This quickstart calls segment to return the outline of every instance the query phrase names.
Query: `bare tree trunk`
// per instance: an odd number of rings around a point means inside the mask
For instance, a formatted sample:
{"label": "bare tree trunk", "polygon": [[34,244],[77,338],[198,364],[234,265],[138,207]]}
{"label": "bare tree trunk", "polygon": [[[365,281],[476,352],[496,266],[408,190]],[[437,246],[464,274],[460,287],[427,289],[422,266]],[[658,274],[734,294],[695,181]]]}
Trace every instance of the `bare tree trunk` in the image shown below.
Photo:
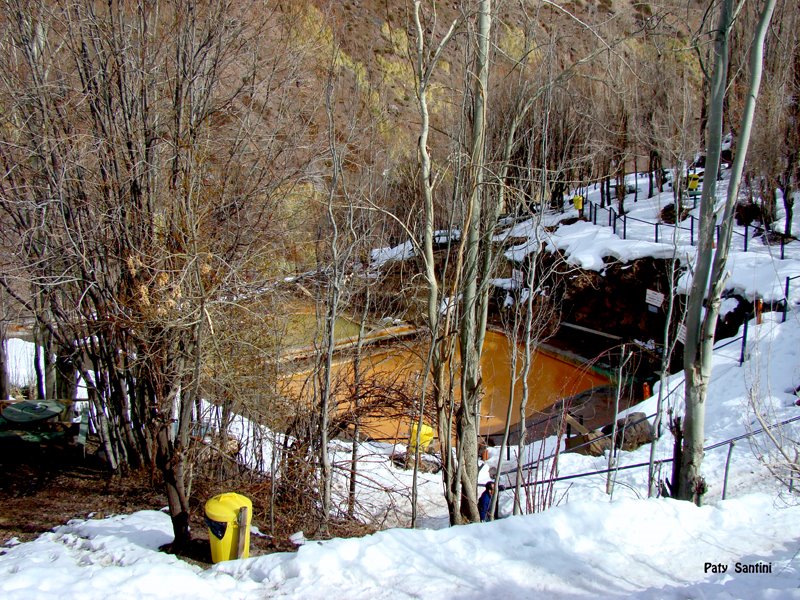
{"label": "bare tree trunk", "polygon": [[785,230],[784,232],[786,236],[792,236],[792,228],[794,209],[794,200],[793,196],[794,190],[791,184],[791,182],[782,188],[784,209],[785,211]]}
{"label": "bare tree trunk", "polygon": [[[700,469],[703,454],[705,407],[707,388],[711,373],[714,337],[722,294],[733,224],[733,213],[737,199],[752,126],[752,122],[761,81],[764,39],[774,10],[775,0],[767,0],[760,15],[750,54],[750,87],[740,129],[739,146],[733,166],[721,223],[722,229],[716,252],[713,252],[715,183],[718,170],[722,135],[722,110],[725,94],[728,48],[732,6],[732,0],[725,0],[721,3],[717,37],[715,68],[711,104],[709,110],[709,149],[705,170],[713,176],[705,178],[701,206],[701,224],[702,246],[698,245],[698,258],[687,311],[687,339],[684,358],[686,407],[684,442],[678,490],[678,498],[700,503],[706,488]],[[706,289],[708,293],[705,315],[701,315]]]}
{"label": "bare tree trunk", "polygon": [[4,400],[9,399],[10,395],[9,374],[9,368],[7,356],[6,329],[5,323],[0,323],[0,400]]}
{"label": "bare tree trunk", "polygon": [[614,484],[616,480],[616,467],[618,464],[618,454],[621,450],[622,444],[617,443],[618,435],[619,409],[623,386],[625,380],[624,373],[624,369],[633,354],[629,351],[627,353],[624,343],[621,348],[619,368],[617,378],[617,387],[614,402],[614,412],[611,439],[611,446],[608,458],[608,469],[606,487],[606,493],[613,498]]}
{"label": "bare tree trunk", "polygon": [[0,287],[0,400],[5,400],[9,398],[10,394],[10,376],[7,349],[7,312],[6,295],[4,290]]}
{"label": "bare tree trunk", "polygon": [[481,0],[478,19],[478,45],[476,61],[476,77],[473,95],[472,120],[472,137],[469,199],[465,223],[466,241],[462,297],[463,311],[460,329],[460,343],[462,367],[461,378],[462,395],[457,424],[462,490],[462,516],[470,522],[478,522],[480,518],[477,505],[477,471],[481,373],[480,366],[481,346],[486,326],[478,312],[478,281],[479,253],[481,237],[481,216],[485,192],[483,188],[486,118],[488,83],[488,67],[489,39],[491,23],[491,0]]}
{"label": "bare tree trunk", "polygon": [[[700,208],[700,230],[698,236],[698,249],[693,281],[687,305],[686,340],[684,347],[685,392],[684,440],[677,492],[677,498],[698,501],[705,491],[705,483],[700,472],[700,465],[703,457],[705,401],[711,365],[711,357],[705,353],[711,345],[701,337],[706,331],[701,322],[707,283],[713,254],[716,217],[714,206],[716,198],[716,176],[705,177]],[[709,103],[706,172],[716,174],[720,159],[723,120],[723,107],[725,98],[729,40],[732,14],[732,0],[722,0],[715,36],[715,61]]]}
{"label": "bare tree trunk", "polygon": [[[46,329],[42,331],[43,337],[44,380],[45,388],[45,397],[49,399],[55,399],[57,386],[56,363],[56,355],[53,338],[49,331]],[[47,312],[48,318],[48,322],[52,322],[51,314],[49,310]]]}
{"label": "bare tree trunk", "polygon": [[[666,391],[667,379],[670,364],[677,340],[670,337],[670,333],[675,307],[675,293],[667,294],[668,301],[664,329],[664,350],[661,357],[659,388],[656,406],[656,412],[653,424],[653,440],[651,444],[648,471],[648,498],[656,495],[658,491],[656,483],[655,458],[662,430],[663,408],[663,403]],[[674,255],[669,267],[669,290],[674,290],[678,271],[677,259]],[[673,234],[676,239],[679,232],[675,228]],[[676,242],[673,249],[677,253],[678,247]]]}
{"label": "bare tree trunk", "polygon": [[761,178],[761,196],[762,200],[761,211],[761,222],[765,230],[769,230],[771,225],[775,220],[777,208],[776,197],[776,192],[778,188],[774,175],[768,174]]}
{"label": "bare tree trunk", "polygon": [[648,167],[648,198],[652,198],[655,194],[654,193],[654,185],[655,181],[654,172],[654,153],[652,150],[649,152]]}
{"label": "bare tree trunk", "polygon": [[418,103],[421,121],[417,148],[421,171],[420,181],[424,208],[422,252],[428,294],[427,299],[427,323],[431,338],[429,359],[426,363],[420,401],[423,406],[428,383],[432,378],[434,401],[437,406],[439,439],[442,447],[443,485],[451,524],[456,524],[458,519],[458,506],[452,490],[455,484],[453,457],[449,451],[452,432],[447,407],[443,397],[444,363],[441,350],[443,341],[440,337],[439,310],[440,296],[439,283],[435,268],[435,262],[433,249],[435,224],[434,189],[428,138],[430,131],[430,119],[427,96],[429,83],[443,50],[455,32],[457,22],[453,22],[434,50],[426,47],[426,36],[421,17],[421,0],[414,0],[414,27],[416,44],[415,69]]}
{"label": "bare tree trunk", "polygon": [[96,387],[90,385],[87,391],[88,397],[94,418],[96,431],[100,439],[100,443],[108,462],[109,469],[114,471],[118,468],[119,462],[117,450],[111,439],[108,420],[102,403],[99,396],[99,392]]}
{"label": "bare tree trunk", "polygon": [[[517,445],[517,466],[516,471],[513,515],[518,515],[522,513],[522,506],[521,501],[523,474],[523,461],[524,451],[527,441],[527,408],[530,395],[529,377],[535,350],[535,342],[533,330],[534,317],[533,310],[533,293],[537,279],[536,257],[535,256],[525,278],[528,294],[525,305],[524,346],[521,378],[522,388],[522,393],[519,410],[519,437]],[[539,243],[537,227],[536,241],[538,252]]]}
{"label": "bare tree trunk", "polygon": [[332,406],[332,380],[333,358],[336,342],[335,331],[342,280],[342,267],[340,263],[339,242],[339,227],[334,212],[334,201],[339,183],[340,171],[340,159],[336,145],[332,106],[333,81],[330,73],[325,98],[328,121],[328,141],[332,162],[332,177],[327,202],[327,217],[331,232],[329,246],[332,274],[328,281],[327,309],[325,319],[325,338],[323,342],[324,359],[320,389],[319,420],[319,457],[322,473],[321,499],[322,503],[322,519],[323,527],[327,527],[332,507],[332,472],[328,444],[328,433],[330,413]]}
{"label": "bare tree trunk", "polygon": [[797,99],[800,92],[800,47],[796,43],[793,52],[790,80],[791,88],[794,92],[795,101],[791,103],[784,136],[785,160],[785,167],[781,178],[782,182],[783,202],[785,213],[785,236],[791,236],[794,210],[794,200],[793,191],[800,186],[800,149],[798,145],[800,141],[800,103]]}
{"label": "bare tree trunk", "polygon": [[[356,413],[358,412],[361,394],[360,390],[362,383],[361,360],[368,316],[371,308],[371,297],[370,288],[368,283],[365,293],[365,299],[360,320],[358,338],[355,357],[353,361],[353,384],[355,391],[354,398]],[[353,436],[351,450],[350,473],[348,491],[348,502],[347,509],[349,518],[353,518],[355,514],[358,466],[358,453],[360,430],[360,422],[358,416],[353,424]],[[416,498],[412,496],[412,512],[416,512]],[[412,495],[416,496],[416,481],[412,488]]]}
{"label": "bare tree trunk", "polygon": [[187,547],[191,539],[189,527],[189,506],[185,491],[185,459],[180,450],[176,450],[170,440],[169,423],[165,423],[160,426],[156,435],[157,450],[156,463],[164,477],[164,484],[169,506],[169,511],[173,526],[174,538],[172,546],[174,550],[182,550]]}

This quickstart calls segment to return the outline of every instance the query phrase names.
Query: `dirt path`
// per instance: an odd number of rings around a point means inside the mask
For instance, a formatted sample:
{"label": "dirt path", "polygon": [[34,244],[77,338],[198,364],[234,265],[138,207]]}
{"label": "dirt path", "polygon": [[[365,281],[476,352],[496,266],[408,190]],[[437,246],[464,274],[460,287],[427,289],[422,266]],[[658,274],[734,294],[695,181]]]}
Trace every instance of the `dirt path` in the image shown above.
{"label": "dirt path", "polygon": [[[94,445],[90,438],[89,450],[86,455],[55,448],[47,449],[28,443],[0,444],[0,555],[4,544],[15,538],[21,542],[31,541],[72,519],[100,519],[119,514],[129,514],[141,510],[162,510],[168,503],[155,474],[146,469],[123,476],[113,476],[93,453]],[[196,477],[192,488],[190,525],[192,542],[180,555],[183,559],[203,567],[210,566],[209,534],[204,519],[204,504],[207,499],[224,491],[238,490],[253,500],[255,512],[253,524],[267,530],[264,484],[248,484],[244,480],[219,482]],[[306,528],[307,523],[294,512],[283,510],[276,516],[276,538],[252,535],[250,542],[250,556],[256,556],[278,551],[290,551],[296,549],[289,539],[290,534]],[[337,535],[363,535],[375,530],[346,524],[331,531]]]}
{"label": "dirt path", "polygon": [[16,444],[0,447],[0,545],[15,537],[21,541],[30,541],[42,533],[75,518],[102,518],[113,514],[128,513],[145,509],[158,509],[167,504],[164,496],[156,490],[144,472],[126,477],[113,477],[95,457],[66,453],[62,450],[46,450],[32,444]]}

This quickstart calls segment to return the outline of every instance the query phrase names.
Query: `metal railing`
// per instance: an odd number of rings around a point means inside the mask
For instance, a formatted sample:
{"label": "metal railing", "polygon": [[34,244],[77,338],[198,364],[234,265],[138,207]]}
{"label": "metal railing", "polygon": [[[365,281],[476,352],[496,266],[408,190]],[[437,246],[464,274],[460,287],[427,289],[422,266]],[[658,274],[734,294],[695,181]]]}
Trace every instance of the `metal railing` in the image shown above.
{"label": "metal railing", "polygon": [[792,277],[786,277],[785,284],[785,292],[783,304],[783,309],[782,322],[786,321],[788,309],[789,302],[790,284],[791,280],[800,279],[800,275]]}
{"label": "metal railing", "polygon": [[[559,450],[549,455],[528,463],[522,464],[521,471],[527,471],[532,470],[537,467],[539,463],[550,460],[562,452]],[[578,449],[588,446],[597,441],[611,436],[612,434],[608,433],[571,448],[570,451],[573,452]],[[682,388],[684,382],[682,378],[674,388],[670,389],[662,399],[662,402],[668,400],[675,393]],[[657,415],[654,413],[627,425],[626,427],[631,427]],[[515,472],[518,468],[514,468],[499,472],[498,476]],[[545,419],[541,420],[529,427],[546,422],[557,415],[553,415]]]}
{"label": "metal railing", "polygon": [[[638,468],[649,467],[650,461],[645,462],[619,466],[587,472],[555,477],[535,481],[523,482],[519,487],[528,487],[598,475],[619,471],[628,470]],[[796,416],[768,426],[767,428],[761,428],[703,447],[704,452],[710,451],[725,446],[729,446],[729,453],[728,460],[729,462],[731,449],[736,442],[785,425],[800,420],[800,415]],[[653,461],[654,466],[673,462],[674,458],[664,458]],[[723,493],[722,498],[725,499],[725,494],[727,486],[727,463],[725,480],[723,484]]]}
{"label": "metal railing", "polygon": [[743,325],[743,331],[742,335],[729,339],[723,344],[714,348],[715,351],[726,347],[740,340],[741,340],[741,348],[739,360],[739,366],[742,366],[744,362],[746,354],[746,347],[748,334],[750,314],[745,319]]}
{"label": "metal railing", "polygon": [[[658,244],[662,237],[661,230],[668,228],[689,233],[689,244],[693,247],[696,243],[696,232],[698,228],[695,223],[699,221],[693,214],[688,216],[689,226],[661,222],[657,221],[652,222],[618,213],[616,209],[612,206],[603,207],[594,202],[586,201],[589,206],[589,218],[595,226],[598,222],[598,214],[601,210],[608,213],[608,226],[612,228],[614,234],[618,234],[618,222],[622,220],[622,239],[627,239],[628,221],[637,222],[654,227],[653,241]],[[751,230],[756,234],[760,232],[769,233],[762,227],[753,227],[749,225],[744,225],[744,231],[733,230],[732,235],[742,237],[743,252],[749,252],[749,241],[751,237]],[[786,235],[780,234],[780,260],[785,259],[785,248],[788,239]],[[721,229],[720,225],[715,225],[715,234],[717,242],[719,242]],[[780,233],[772,231],[773,234]]]}
{"label": "metal railing", "polygon": [[[552,459],[562,452],[560,449],[551,454],[522,465],[521,471],[529,471],[537,468],[539,463]],[[667,385],[668,390],[666,394],[662,399],[662,403],[668,401],[674,394],[683,388],[685,382],[685,378],[680,378],[673,386]],[[608,433],[570,448],[570,452],[586,447],[599,440],[610,437],[612,433]],[[745,335],[727,341],[723,344],[714,347],[714,351],[720,350],[738,340],[744,338],[746,344],[746,332]],[[626,425],[626,429],[656,416],[656,412],[652,414]],[[527,428],[543,424],[559,415],[551,415],[545,418],[525,427]],[[516,467],[498,472],[498,476],[513,473],[517,471]]]}

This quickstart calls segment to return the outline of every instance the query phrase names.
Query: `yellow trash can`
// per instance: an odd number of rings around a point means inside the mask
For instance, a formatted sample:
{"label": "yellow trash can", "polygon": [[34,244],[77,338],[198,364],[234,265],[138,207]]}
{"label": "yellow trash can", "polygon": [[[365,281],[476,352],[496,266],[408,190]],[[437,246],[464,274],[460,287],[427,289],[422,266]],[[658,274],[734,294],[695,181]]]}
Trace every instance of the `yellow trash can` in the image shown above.
{"label": "yellow trash can", "polygon": [[[434,431],[432,427],[424,423],[423,422],[420,432],[420,449],[423,453],[427,450],[434,438]],[[415,421],[412,425],[409,440],[409,454],[414,453],[416,449],[417,433],[417,424]]]}
{"label": "yellow trash can", "polygon": [[205,518],[209,531],[209,538],[213,563],[240,558],[245,558],[249,557],[250,533],[250,525],[252,518],[252,503],[250,499],[237,493],[223,493],[208,500],[205,505]]}

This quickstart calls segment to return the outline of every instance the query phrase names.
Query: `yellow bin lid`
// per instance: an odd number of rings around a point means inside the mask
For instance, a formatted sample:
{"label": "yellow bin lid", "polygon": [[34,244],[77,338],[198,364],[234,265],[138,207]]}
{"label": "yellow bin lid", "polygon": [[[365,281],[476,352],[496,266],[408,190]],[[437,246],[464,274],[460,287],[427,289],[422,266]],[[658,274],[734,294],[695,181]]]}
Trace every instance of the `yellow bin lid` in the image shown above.
{"label": "yellow bin lid", "polygon": [[237,493],[228,492],[218,495],[208,500],[205,505],[205,512],[207,517],[212,520],[225,523],[234,522],[238,519],[239,512],[242,507],[247,507],[250,513],[252,513],[252,501],[247,497]]}

